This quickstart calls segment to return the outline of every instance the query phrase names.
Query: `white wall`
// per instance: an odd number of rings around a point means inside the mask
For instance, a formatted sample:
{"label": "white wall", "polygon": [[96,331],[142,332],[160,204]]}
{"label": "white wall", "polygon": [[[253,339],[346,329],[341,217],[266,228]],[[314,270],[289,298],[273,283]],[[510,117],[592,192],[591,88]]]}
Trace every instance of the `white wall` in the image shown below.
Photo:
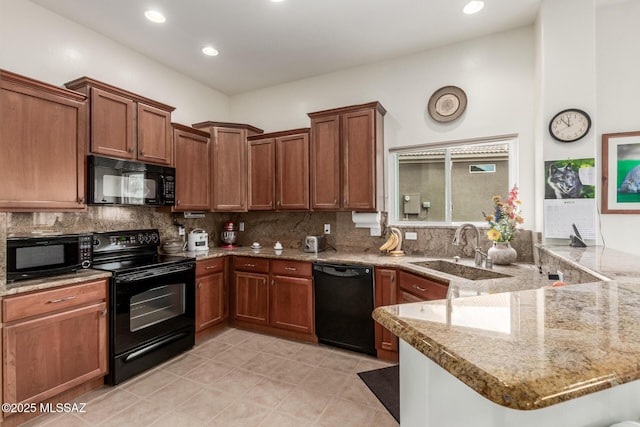
{"label": "white wall", "polygon": [[206,120],[227,121],[229,106],[228,97],[164,66],[99,34],[25,0],[0,0],[0,68],[17,73],[59,86],[78,77],[87,76],[122,88],[177,108],[172,115],[172,121],[188,124]]}
{"label": "white wall", "polygon": [[[640,68],[640,50],[637,45],[640,35],[640,3],[636,0],[628,0],[597,9],[596,21],[597,37],[596,49],[597,57],[597,101],[599,137],[605,133],[640,131],[640,86],[639,82]],[[607,246],[624,250],[630,253],[640,255],[640,218],[638,214],[607,214],[601,216],[603,240]],[[599,157],[601,149],[601,140],[596,141]]]}
{"label": "white wall", "polygon": [[[525,212],[532,213],[526,219],[526,228],[534,227],[533,166],[534,66],[534,29],[529,26],[413,55],[271,87],[231,97],[231,119],[237,121],[246,122],[270,131],[309,126],[308,112],[378,100],[388,111],[385,117],[385,144],[387,148],[505,134],[520,134],[519,181]],[[440,124],[433,121],[426,114],[427,101],[434,91],[445,85],[457,85],[467,93],[468,107],[463,117],[450,124]]]}

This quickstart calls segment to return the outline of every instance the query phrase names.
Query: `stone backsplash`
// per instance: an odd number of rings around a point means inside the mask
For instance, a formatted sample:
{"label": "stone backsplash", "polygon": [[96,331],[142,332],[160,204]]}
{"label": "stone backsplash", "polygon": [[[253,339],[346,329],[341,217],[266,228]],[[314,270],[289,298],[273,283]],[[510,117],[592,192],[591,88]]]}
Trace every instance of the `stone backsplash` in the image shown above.
{"label": "stone backsplash", "polygon": [[[178,237],[178,224],[183,224],[188,232],[199,227],[209,233],[209,247],[221,246],[220,236],[225,222],[230,219],[237,223],[244,222],[245,231],[238,233],[238,245],[248,246],[255,241],[259,242],[265,247],[272,247],[277,240],[286,248],[302,250],[303,240],[306,235],[323,234],[324,224],[331,224],[331,234],[327,235],[328,246],[340,252],[357,253],[378,253],[378,249],[386,240],[390,229],[383,227],[382,237],[370,236],[369,228],[356,228],[351,218],[351,212],[278,212],[206,213],[204,218],[187,219],[180,213],[172,213],[166,208],[89,206],[85,212],[0,213],[0,258],[3,262],[0,266],[0,285],[4,285],[6,277],[6,238],[15,235],[25,235],[33,232],[74,233],[155,228],[159,229],[162,240]],[[457,255],[464,257],[474,257],[473,233],[468,229],[462,234],[460,246],[451,245],[456,227],[448,226],[427,226],[423,227],[398,227],[404,232],[411,231],[417,233],[417,240],[404,240],[402,249],[409,255],[448,258]],[[523,229],[512,244],[518,252],[518,262],[533,262],[534,233]],[[486,229],[480,228],[480,245],[485,253],[492,243],[486,238]]]}

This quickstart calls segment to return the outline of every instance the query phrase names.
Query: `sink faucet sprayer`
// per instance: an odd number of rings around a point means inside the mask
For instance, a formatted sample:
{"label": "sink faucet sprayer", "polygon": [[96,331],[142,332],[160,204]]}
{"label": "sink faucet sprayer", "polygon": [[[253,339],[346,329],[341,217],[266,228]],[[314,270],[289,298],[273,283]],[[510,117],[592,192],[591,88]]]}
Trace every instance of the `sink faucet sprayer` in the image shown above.
{"label": "sink faucet sprayer", "polygon": [[486,253],[481,252],[481,248],[479,246],[479,232],[478,228],[474,224],[468,223],[464,223],[457,228],[455,232],[452,244],[458,246],[460,242],[460,236],[463,230],[467,228],[472,228],[475,232],[475,243],[474,248],[475,254],[474,261],[476,266],[482,266],[484,260],[485,268],[491,268],[492,264]]}

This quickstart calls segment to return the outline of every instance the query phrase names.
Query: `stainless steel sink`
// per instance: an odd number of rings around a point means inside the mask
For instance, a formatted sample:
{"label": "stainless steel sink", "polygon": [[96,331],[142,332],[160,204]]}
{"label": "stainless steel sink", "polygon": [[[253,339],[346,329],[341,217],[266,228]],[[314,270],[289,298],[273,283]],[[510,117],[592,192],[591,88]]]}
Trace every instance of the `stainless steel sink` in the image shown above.
{"label": "stainless steel sink", "polygon": [[442,260],[435,260],[431,261],[427,261],[415,262],[409,263],[414,265],[423,267],[470,280],[480,280],[504,278],[512,277],[512,276],[492,271],[461,264]]}

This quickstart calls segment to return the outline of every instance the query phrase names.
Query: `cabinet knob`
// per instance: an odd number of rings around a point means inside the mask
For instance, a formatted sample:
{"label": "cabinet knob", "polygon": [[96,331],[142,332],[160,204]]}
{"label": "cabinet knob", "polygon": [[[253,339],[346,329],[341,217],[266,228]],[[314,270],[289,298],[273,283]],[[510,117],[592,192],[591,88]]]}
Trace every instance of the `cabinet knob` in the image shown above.
{"label": "cabinet knob", "polygon": [[140,155],[143,156],[145,155],[144,150],[140,150]]}
{"label": "cabinet knob", "polygon": [[85,203],[85,199],[84,197],[80,197],[78,200],[79,203],[83,204]]}
{"label": "cabinet knob", "polygon": [[127,151],[130,153],[133,153],[134,149],[133,151],[133,147],[129,147]]}
{"label": "cabinet knob", "polygon": [[101,311],[101,316],[104,317],[107,315],[107,310],[106,308]]}

